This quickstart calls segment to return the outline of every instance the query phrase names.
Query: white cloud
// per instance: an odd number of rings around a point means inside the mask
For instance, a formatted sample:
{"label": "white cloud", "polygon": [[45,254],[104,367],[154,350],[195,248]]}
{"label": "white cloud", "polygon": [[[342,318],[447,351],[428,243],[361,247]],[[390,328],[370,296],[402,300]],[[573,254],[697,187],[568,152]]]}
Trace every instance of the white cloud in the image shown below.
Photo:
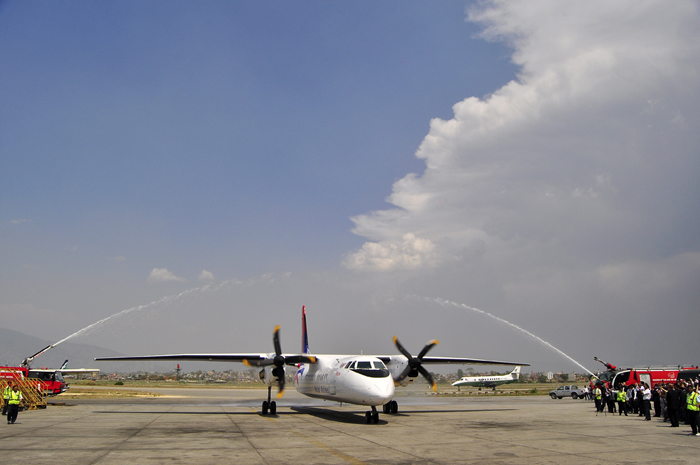
{"label": "white cloud", "polygon": [[11,223],[17,225],[30,221],[26,219],[14,219],[16,220],[11,220]]}
{"label": "white cloud", "polygon": [[385,271],[431,267],[450,261],[478,241],[485,244],[487,253],[504,263],[519,256],[515,251],[526,248],[559,261],[561,252],[575,260],[591,261],[591,267],[637,254],[650,256],[676,254],[679,247],[699,246],[694,221],[678,221],[695,215],[697,192],[697,126],[700,119],[700,22],[695,2],[617,2],[493,1],[471,11],[470,20],[483,25],[485,39],[505,41],[514,46],[513,61],[520,66],[519,77],[483,99],[470,97],[454,105],[453,120],[434,119],[416,155],[427,163],[423,175],[410,174],[395,183],[388,200],[395,208],[354,216],[354,233],[369,239],[361,248],[348,254],[343,263],[347,268]]}
{"label": "white cloud", "polygon": [[202,271],[198,277],[199,282],[200,281],[210,281],[214,280],[214,274],[211,272],[206,270],[202,270]]}
{"label": "white cloud", "polygon": [[147,280],[150,283],[154,283],[169,282],[173,281],[178,282],[184,282],[187,280],[184,278],[178,277],[171,272],[166,268],[154,268],[150,273]]}
{"label": "white cloud", "polygon": [[408,233],[402,237],[402,242],[396,244],[390,241],[379,243],[369,242],[364,244],[361,250],[346,257],[345,266],[350,269],[371,269],[381,271],[391,271],[399,269],[411,270],[434,265],[435,245],[430,239],[417,238],[414,234]]}

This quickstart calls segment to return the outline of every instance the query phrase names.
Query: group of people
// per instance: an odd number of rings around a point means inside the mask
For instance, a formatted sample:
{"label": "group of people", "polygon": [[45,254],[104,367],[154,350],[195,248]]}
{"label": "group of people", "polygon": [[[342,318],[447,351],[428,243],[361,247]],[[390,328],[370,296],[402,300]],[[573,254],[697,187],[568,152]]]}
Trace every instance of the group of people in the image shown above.
{"label": "group of people", "polygon": [[17,418],[19,410],[19,406],[23,398],[20,390],[16,383],[12,381],[10,381],[3,391],[2,399],[3,399],[2,415],[7,416],[7,424],[14,424]]}
{"label": "group of people", "polygon": [[650,422],[652,414],[652,404],[654,409],[654,417],[663,417],[663,422],[670,422],[670,427],[679,427],[681,422],[691,426],[692,435],[700,436],[700,379],[692,381],[681,380],[673,384],[658,384],[652,389],[645,383],[636,383],[630,386],[619,385],[612,389],[604,385],[596,385],[592,391],[587,388],[587,393],[595,402],[597,413],[603,412],[607,406],[607,413],[617,413],[621,415],[635,414]]}

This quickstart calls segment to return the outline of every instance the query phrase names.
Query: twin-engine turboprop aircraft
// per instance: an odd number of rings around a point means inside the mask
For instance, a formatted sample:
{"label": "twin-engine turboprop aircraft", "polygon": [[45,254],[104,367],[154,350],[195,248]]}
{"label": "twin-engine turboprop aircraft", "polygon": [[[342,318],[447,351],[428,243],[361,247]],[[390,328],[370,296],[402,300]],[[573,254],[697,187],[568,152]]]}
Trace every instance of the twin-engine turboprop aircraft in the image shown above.
{"label": "twin-engine turboprop aircraft", "polygon": [[520,371],[520,366],[516,366],[510,374],[495,376],[485,376],[463,377],[457,382],[452,383],[452,386],[460,387],[463,386],[469,386],[478,387],[480,391],[482,387],[492,388],[495,390],[496,386],[515,382],[519,379]]}
{"label": "twin-engine turboprop aircraft", "polygon": [[395,385],[406,386],[420,374],[436,389],[436,382],[422,364],[514,365],[525,366],[530,364],[466,358],[442,357],[426,357],[427,352],[439,341],[430,341],[415,358],[403,347],[394,335],[394,342],[401,355],[386,356],[356,355],[311,355],[309,349],[305,307],[302,307],[302,354],[282,354],[279,336],[279,325],[275,328],[273,336],[274,354],[182,354],[94,358],[98,361],[158,361],[173,360],[196,361],[241,362],[248,366],[261,367],[260,378],[268,387],[268,398],[262,404],[262,414],[276,414],[276,401],[271,400],[272,384],[278,384],[277,398],[282,397],[285,386],[285,365],[296,365],[294,381],[297,391],[307,396],[344,403],[369,406],[372,410],[365,413],[366,423],[378,423],[379,416],[376,406],[383,406],[383,413],[398,413],[398,404],[394,399]]}

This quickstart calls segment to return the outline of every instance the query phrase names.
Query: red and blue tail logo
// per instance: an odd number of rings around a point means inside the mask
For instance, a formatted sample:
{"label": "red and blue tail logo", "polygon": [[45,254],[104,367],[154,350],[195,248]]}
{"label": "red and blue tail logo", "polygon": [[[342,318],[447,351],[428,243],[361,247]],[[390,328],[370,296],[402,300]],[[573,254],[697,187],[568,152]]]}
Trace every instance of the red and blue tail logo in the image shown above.
{"label": "red and blue tail logo", "polygon": [[309,348],[307,328],[306,319],[306,315],[305,306],[303,306],[302,309],[302,353],[309,353]]}

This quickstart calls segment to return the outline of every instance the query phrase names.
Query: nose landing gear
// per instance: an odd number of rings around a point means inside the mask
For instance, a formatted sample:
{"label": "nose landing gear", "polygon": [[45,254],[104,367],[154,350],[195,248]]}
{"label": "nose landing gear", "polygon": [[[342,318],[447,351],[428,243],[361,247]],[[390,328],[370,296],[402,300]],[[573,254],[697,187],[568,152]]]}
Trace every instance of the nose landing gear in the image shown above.
{"label": "nose landing gear", "polygon": [[366,424],[377,424],[379,420],[379,416],[377,410],[375,406],[371,406],[372,410],[365,413]]}

